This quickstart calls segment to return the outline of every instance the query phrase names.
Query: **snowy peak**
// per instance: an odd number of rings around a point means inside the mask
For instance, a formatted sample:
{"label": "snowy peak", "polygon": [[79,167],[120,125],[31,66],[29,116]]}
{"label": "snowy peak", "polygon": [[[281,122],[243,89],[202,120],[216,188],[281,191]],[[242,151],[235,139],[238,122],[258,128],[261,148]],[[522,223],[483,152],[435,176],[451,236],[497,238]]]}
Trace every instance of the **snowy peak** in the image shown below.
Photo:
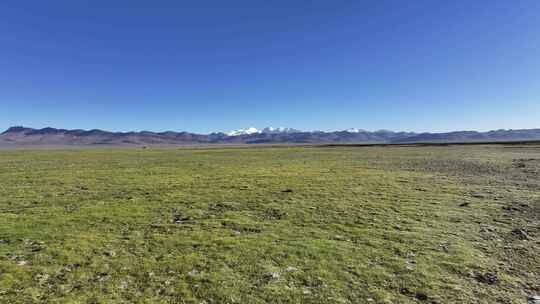
{"label": "snowy peak", "polygon": [[228,136],[238,136],[242,135],[259,134],[271,134],[292,133],[298,133],[302,131],[296,129],[290,128],[280,127],[276,128],[272,127],[267,127],[261,130],[258,129],[253,127],[248,128],[235,130],[227,133]]}
{"label": "snowy peak", "polygon": [[262,133],[266,134],[270,134],[289,133],[298,133],[302,131],[297,130],[297,129],[281,127],[275,128],[271,127],[267,127],[262,130]]}
{"label": "snowy peak", "polygon": [[364,132],[366,131],[361,129],[355,128],[350,128],[343,131],[345,132],[352,133],[357,133]]}
{"label": "snowy peak", "polygon": [[236,136],[254,134],[261,133],[261,131],[253,127],[249,127],[249,128],[234,130],[230,132],[227,133],[228,136]]}

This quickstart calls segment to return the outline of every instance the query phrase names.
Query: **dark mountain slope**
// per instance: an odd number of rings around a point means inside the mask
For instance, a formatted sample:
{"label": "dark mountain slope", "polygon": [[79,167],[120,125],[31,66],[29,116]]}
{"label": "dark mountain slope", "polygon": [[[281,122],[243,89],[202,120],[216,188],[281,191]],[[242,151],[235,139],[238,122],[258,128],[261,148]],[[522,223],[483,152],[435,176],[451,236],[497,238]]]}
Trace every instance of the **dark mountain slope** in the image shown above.
{"label": "dark mountain slope", "polygon": [[484,132],[470,131],[462,131],[443,133],[423,133],[401,138],[397,138],[391,142],[394,143],[405,143],[428,142],[472,142],[516,140],[540,140],[540,129],[524,129],[520,130],[500,130]]}

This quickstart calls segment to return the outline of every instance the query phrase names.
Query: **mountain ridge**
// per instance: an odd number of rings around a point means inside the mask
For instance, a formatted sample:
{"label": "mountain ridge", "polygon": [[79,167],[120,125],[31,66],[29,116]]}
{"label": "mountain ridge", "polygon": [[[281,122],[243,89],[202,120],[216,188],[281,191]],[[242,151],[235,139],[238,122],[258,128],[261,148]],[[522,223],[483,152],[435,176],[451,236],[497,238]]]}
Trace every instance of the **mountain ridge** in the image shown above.
{"label": "mountain ridge", "polygon": [[0,145],[133,145],[186,145],[209,144],[338,144],[400,144],[433,142],[437,143],[470,142],[536,140],[540,140],[540,129],[496,130],[483,132],[475,131],[459,131],[435,133],[399,132],[386,130],[370,131],[355,128],[339,131],[302,131],[290,128],[274,128],[268,127],[260,130],[255,128],[241,129],[227,133],[219,132],[207,134],[200,134],[187,132],[165,131],[161,132],[145,131],[114,132],[97,129],[86,130],[78,129],[60,129],[49,127],[38,129],[21,126],[13,126],[0,134]]}

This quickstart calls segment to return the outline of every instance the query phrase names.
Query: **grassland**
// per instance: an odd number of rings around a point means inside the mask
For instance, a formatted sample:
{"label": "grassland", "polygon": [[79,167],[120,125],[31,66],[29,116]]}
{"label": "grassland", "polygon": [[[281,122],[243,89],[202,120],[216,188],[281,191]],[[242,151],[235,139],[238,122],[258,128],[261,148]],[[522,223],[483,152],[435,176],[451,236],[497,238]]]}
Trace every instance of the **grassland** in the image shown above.
{"label": "grassland", "polygon": [[527,303],[527,298],[540,293],[540,145],[482,145],[476,146],[420,147],[297,147],[61,150],[49,151],[0,151],[0,303],[419,303]]}

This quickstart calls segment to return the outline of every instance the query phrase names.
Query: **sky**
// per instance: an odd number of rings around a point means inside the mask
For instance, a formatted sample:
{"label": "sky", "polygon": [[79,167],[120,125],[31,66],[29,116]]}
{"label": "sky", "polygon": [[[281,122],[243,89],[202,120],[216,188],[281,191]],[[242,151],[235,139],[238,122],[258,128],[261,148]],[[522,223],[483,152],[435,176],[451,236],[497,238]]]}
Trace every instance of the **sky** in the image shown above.
{"label": "sky", "polygon": [[248,0],[208,1],[140,1],[136,0],[102,1],[48,1],[2,0],[0,4],[0,130],[13,126],[101,129],[115,131],[145,130],[158,131],[168,130],[207,133],[249,127],[283,126],[306,130],[339,130],[355,127],[369,130],[432,131],[540,128],[540,0],[500,1],[496,0],[414,1],[391,0],[275,1]]}

